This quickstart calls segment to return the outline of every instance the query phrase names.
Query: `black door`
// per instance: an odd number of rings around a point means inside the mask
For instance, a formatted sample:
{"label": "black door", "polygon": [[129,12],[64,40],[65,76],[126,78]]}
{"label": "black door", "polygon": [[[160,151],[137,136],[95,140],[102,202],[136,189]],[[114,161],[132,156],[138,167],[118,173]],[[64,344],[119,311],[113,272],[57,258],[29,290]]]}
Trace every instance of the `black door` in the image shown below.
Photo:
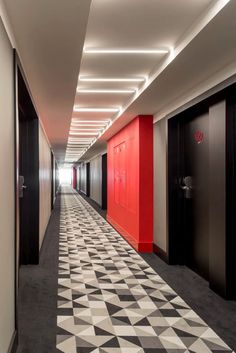
{"label": "black door", "polygon": [[230,299],[235,298],[236,293],[235,266],[235,251],[236,247],[235,234],[236,180],[235,176],[236,156],[235,142],[236,126],[236,106],[235,99],[236,85],[232,85],[168,120],[168,222],[167,257],[169,264],[176,264],[187,265],[202,276],[208,279],[210,287],[219,294]]}
{"label": "black door", "polygon": [[89,197],[90,197],[90,162],[87,162],[86,165],[86,196]]}
{"label": "black door", "polygon": [[209,113],[204,114],[194,117],[190,120],[184,123],[181,128],[182,139],[182,174],[179,179],[180,196],[183,201],[183,229],[185,241],[185,250],[184,248],[185,263],[191,268],[207,279],[209,275]]}
{"label": "black door", "polygon": [[19,174],[19,186],[18,184],[19,192],[19,256],[20,264],[37,264],[39,260],[39,139],[38,134],[39,130],[37,115],[35,111],[29,94],[23,78],[19,69],[18,70],[18,124],[19,146],[18,144],[19,162],[18,168]]}
{"label": "black door", "polygon": [[102,209],[107,209],[107,154],[103,154],[102,157]]}

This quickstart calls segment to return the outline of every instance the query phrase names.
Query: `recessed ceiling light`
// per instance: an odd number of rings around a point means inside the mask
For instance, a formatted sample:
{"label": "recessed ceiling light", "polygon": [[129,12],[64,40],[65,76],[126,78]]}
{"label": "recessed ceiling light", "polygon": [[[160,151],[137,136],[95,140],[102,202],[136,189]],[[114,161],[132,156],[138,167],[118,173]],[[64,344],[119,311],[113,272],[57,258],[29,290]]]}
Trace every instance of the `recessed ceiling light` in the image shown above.
{"label": "recessed ceiling light", "polygon": [[86,108],[75,106],[73,107],[75,108],[73,108],[75,112],[116,112],[120,110],[120,108]]}
{"label": "recessed ceiling light", "polygon": [[169,50],[165,49],[103,49],[89,48],[85,48],[84,51],[84,53],[89,54],[166,54],[170,51]]}
{"label": "recessed ceiling light", "polygon": [[112,90],[114,89],[109,90],[105,90],[99,89],[101,90],[97,90],[87,89],[89,90],[83,89],[77,89],[78,94],[79,93],[92,94],[92,93],[97,94],[128,94],[135,93],[136,91],[135,89],[119,90]]}
{"label": "recessed ceiling light", "polygon": [[79,79],[80,81],[91,82],[142,82],[146,80],[146,78],[144,77],[139,77],[121,78],[94,78],[90,77],[80,76]]}

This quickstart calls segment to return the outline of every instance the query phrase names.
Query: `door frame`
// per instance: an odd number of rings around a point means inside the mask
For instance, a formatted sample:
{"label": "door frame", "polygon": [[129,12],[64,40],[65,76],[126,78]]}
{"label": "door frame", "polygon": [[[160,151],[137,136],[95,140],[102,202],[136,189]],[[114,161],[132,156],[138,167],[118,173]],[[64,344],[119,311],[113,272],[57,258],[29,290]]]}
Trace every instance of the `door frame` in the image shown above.
{"label": "door frame", "polygon": [[106,210],[107,208],[107,153],[106,153],[101,156],[102,158],[102,209]]}
{"label": "door frame", "polygon": [[90,197],[90,162],[87,162],[86,165],[86,196],[89,197]]}
{"label": "door frame", "polygon": [[[16,259],[16,287],[17,289],[16,294],[18,295],[19,278],[20,256],[20,211],[19,188],[19,178],[20,164],[19,141],[19,123],[18,100],[18,88],[19,84],[18,79],[18,70],[19,70],[23,80],[26,88],[33,108],[36,116],[38,120],[38,118],[32,96],[20,60],[16,50],[14,49],[13,53],[14,73],[14,99],[15,121],[15,239],[16,249],[15,253]],[[39,224],[39,179],[36,188],[37,198],[36,203],[38,204],[37,221],[36,223]],[[36,257],[38,258],[34,258],[32,263],[37,264],[39,259],[37,255]],[[39,165],[39,155],[36,162]],[[38,230],[38,238],[39,236],[39,228]],[[39,125],[39,119],[38,122]],[[39,250],[38,253],[39,256]]]}
{"label": "door frame", "polygon": [[54,160],[54,156],[52,150],[51,151],[51,211],[52,211],[54,206],[55,190],[55,175]]}
{"label": "door frame", "polygon": [[182,147],[181,144],[181,126],[183,122],[191,118],[196,114],[200,114],[213,105],[218,103],[223,100],[226,100],[225,141],[225,163],[226,191],[225,212],[226,216],[225,227],[226,275],[226,279],[223,287],[215,286],[210,281],[210,286],[222,296],[228,299],[236,299],[236,279],[234,273],[234,269],[236,265],[236,241],[235,237],[236,231],[236,222],[235,218],[236,210],[236,140],[236,83],[203,100],[195,105],[185,110],[168,120],[168,170],[167,191],[168,195],[167,202],[168,221],[167,246],[167,262],[172,265],[184,265],[183,246],[182,247],[183,232],[181,228],[181,210],[183,205],[179,196],[178,176],[181,176],[180,156]]}

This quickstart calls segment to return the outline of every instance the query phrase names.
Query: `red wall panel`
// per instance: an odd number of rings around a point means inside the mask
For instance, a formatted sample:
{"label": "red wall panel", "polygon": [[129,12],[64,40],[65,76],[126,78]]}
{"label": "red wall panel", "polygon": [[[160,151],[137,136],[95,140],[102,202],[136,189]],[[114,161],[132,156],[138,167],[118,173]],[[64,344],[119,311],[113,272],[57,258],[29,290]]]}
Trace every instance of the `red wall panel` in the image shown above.
{"label": "red wall panel", "polygon": [[139,251],[152,251],[153,237],[153,116],[138,116],[129,124],[109,140],[108,145],[108,203],[107,220]]}

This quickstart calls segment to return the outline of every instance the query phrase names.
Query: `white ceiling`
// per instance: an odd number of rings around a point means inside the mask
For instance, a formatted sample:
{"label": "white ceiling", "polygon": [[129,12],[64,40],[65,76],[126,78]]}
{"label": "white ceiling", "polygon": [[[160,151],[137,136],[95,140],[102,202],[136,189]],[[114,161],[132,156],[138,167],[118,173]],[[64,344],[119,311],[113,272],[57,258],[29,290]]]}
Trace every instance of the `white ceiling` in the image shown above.
{"label": "white ceiling", "polygon": [[20,55],[27,79],[29,84],[36,108],[48,137],[49,140],[58,160],[64,159],[76,88],[88,18],[90,5],[91,0],[40,0],[36,1],[28,0],[5,0],[5,5],[17,43],[17,48]]}
{"label": "white ceiling", "polygon": [[[223,44],[225,36],[229,35],[225,22],[215,23],[219,15],[215,17],[228,0],[92,0],[91,5],[89,0],[42,0],[34,2],[27,0],[5,0],[7,9],[17,41],[18,47],[37,109],[51,144],[58,160],[62,162],[64,158],[71,117],[73,124],[67,148],[66,161],[73,162],[81,158],[89,158],[104,147],[104,141],[116,132],[138,113],[153,114],[164,109],[165,105],[177,98],[179,94],[201,79],[200,73],[206,76],[218,68],[222,56],[219,49],[223,45],[223,49],[228,50],[229,44]],[[168,54],[126,54],[90,53],[82,52],[82,48],[132,50],[168,49]],[[82,108],[121,108],[120,112],[73,112],[73,105]],[[80,90],[139,90],[135,93],[101,92],[76,92],[76,86]],[[92,79],[114,79],[127,79],[127,82],[96,82]],[[216,40],[215,30],[219,29],[225,25],[225,31],[219,31],[220,41]],[[213,66],[209,65],[214,53],[218,55]],[[142,78],[146,80],[141,82],[128,81],[128,79]],[[106,121],[98,129],[96,121]],[[235,5],[235,0],[231,0],[228,6],[220,14],[230,6]],[[204,50],[207,57],[207,64],[205,67]],[[90,81],[83,81],[78,78],[90,78]],[[89,149],[83,156],[85,146]],[[234,34],[231,34],[230,40],[234,40]],[[108,123],[109,128],[102,134]],[[232,60],[233,50],[229,53]],[[95,143],[90,148],[90,142]],[[232,29],[236,32],[232,22]],[[209,27],[212,22],[213,28]]]}

